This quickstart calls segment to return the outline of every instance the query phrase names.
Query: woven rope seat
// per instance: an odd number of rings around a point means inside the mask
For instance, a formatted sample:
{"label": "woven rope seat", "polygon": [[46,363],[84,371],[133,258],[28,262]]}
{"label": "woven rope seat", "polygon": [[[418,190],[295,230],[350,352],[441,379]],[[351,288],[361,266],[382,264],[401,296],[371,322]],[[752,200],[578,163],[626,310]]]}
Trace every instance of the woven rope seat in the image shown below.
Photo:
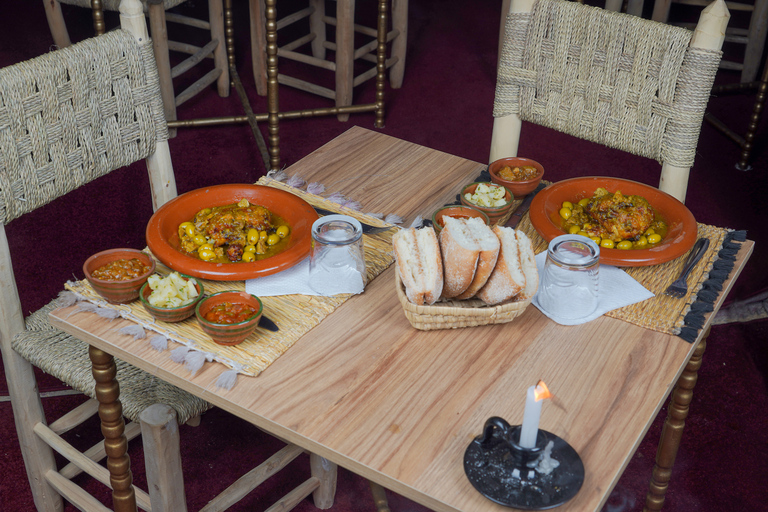
{"label": "woven rope seat", "polygon": [[494,110],[495,118],[517,113],[521,119],[611,147],[680,167],[692,166],[705,108],[722,52],[688,47],[693,31],[657,23],[635,16],[613,12],[573,2],[539,0],[530,13],[509,13],[507,23],[507,33],[502,51]]}
{"label": "woven rope seat", "polygon": [[[95,381],[91,372],[91,364],[86,343],[51,326],[48,320],[48,313],[57,307],[55,300],[26,318],[27,330],[16,336],[12,343],[13,348],[23,357],[42,370],[66,383],[74,389],[90,397],[95,399]],[[132,421],[138,421],[140,413],[148,407],[158,403],[167,405],[175,409],[178,415],[178,423],[182,424],[213,407],[210,403],[180,389],[119,359],[115,358],[117,369],[117,378],[120,383],[120,399],[124,416]]]}
{"label": "woven rope seat", "polygon": [[[102,9],[110,11],[118,11],[119,9],[120,0],[102,0]],[[87,8],[91,8],[91,0],[57,0],[61,3]],[[163,4],[166,10],[174,7],[186,1],[187,0],[163,0]],[[147,10],[147,0],[141,0],[145,11]]]}

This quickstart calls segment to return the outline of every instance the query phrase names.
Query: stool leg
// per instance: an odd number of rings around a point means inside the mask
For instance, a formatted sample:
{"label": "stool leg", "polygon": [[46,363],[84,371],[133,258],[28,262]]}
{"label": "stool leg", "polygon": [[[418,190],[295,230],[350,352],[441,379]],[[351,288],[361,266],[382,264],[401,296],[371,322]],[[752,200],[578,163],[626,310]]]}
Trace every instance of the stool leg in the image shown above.
{"label": "stool leg", "polygon": [[63,15],[61,10],[61,6],[58,0],[43,0],[43,3],[47,20],[54,42],[60,49],[71,45],[71,42]]}
{"label": "stool leg", "polygon": [[701,365],[703,354],[705,350],[707,333],[695,350],[678,381],[671,395],[668,411],[658,448],[655,466],[653,470],[645,505],[644,511],[660,511],[663,506],[671,475],[672,469],[680,444],[693,393],[693,389],[697,380],[697,373]]}
{"label": "stool leg", "polygon": [[313,493],[313,500],[316,507],[323,510],[331,508],[334,502],[337,480],[337,465],[324,458],[312,453],[310,455],[310,466],[312,476],[318,478],[320,482],[319,486]]}
{"label": "stool leg", "polygon": [[[165,10],[162,0],[149,0],[148,7],[151,34],[155,58],[158,70],[161,93],[166,121],[173,121],[177,119],[174,88],[171,73],[171,69],[168,44],[168,38],[165,14]],[[174,138],[178,129],[169,129],[169,137]]]}
{"label": "stool leg", "polygon": [[89,346],[89,354],[92,364],[92,373],[96,383],[95,388],[95,394],[99,404],[99,415],[101,419],[101,430],[105,439],[104,444],[112,491],[113,504],[115,512],[135,512],[137,508],[135,493],[132,483],[132,474],[130,468],[130,461],[127,451],[127,440],[124,434],[125,426],[122,414],[122,406],[119,400],[119,387],[116,377],[117,371],[113,356],[95,347]]}
{"label": "stool leg", "polygon": [[314,37],[311,43],[312,56],[324,60],[326,55],[326,49],[325,44],[327,39],[326,30],[326,24],[323,19],[325,16],[325,0],[310,0],[309,4],[313,11],[309,18],[310,28],[310,32]]}
{"label": "stool leg", "polygon": [[152,512],[187,512],[187,507],[185,498],[184,485],[180,455],[180,438],[176,410],[164,404],[155,404],[142,411],[140,419],[146,470]]}
{"label": "stool leg", "polygon": [[251,52],[253,72],[257,90],[257,94],[263,96],[267,95],[266,33],[265,24],[265,0],[249,0],[250,30]]}
{"label": "stool leg", "polygon": [[408,21],[408,0],[392,0],[392,26],[394,30],[398,31],[398,35],[392,42],[392,46],[391,55],[397,60],[390,69],[390,83],[392,88],[401,88],[404,74],[407,45]]}
{"label": "stool leg", "polygon": [[223,70],[217,81],[217,89],[220,97],[228,97],[230,93],[229,60],[228,58],[224,25],[224,9],[222,4],[222,0],[209,0],[209,18],[211,38],[217,40],[218,44],[213,53],[215,68]]}
{"label": "stool leg", "polygon": [[[336,32],[336,108],[352,105],[354,70],[354,29],[355,7],[354,0],[338,0],[336,14],[337,21]],[[346,122],[349,118],[349,114],[338,114],[338,121]]]}

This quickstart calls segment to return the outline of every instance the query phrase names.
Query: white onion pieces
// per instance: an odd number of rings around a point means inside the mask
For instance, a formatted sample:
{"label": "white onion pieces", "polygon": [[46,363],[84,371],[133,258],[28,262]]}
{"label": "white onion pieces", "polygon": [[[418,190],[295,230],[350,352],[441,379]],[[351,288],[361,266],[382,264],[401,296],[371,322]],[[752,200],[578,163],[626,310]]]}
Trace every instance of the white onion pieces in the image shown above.
{"label": "white onion pieces", "polygon": [[177,272],[172,272],[166,278],[155,274],[148,278],[148,283],[152,291],[148,297],[148,301],[152,306],[164,308],[169,308],[178,307],[193,302],[198,295],[197,290],[192,281],[187,281]]}

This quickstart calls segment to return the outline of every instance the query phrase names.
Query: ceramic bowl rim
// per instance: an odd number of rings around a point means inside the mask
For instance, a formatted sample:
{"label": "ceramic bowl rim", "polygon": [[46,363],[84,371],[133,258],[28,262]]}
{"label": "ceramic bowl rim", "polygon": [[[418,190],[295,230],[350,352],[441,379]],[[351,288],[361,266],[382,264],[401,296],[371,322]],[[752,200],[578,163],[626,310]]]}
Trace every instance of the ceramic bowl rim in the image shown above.
{"label": "ceramic bowl rim", "polygon": [[[220,327],[228,327],[241,326],[253,321],[256,318],[263,314],[263,307],[264,309],[263,301],[257,296],[244,291],[230,290],[225,290],[206,296],[196,304],[195,311],[195,315],[202,325],[205,325],[219,328]],[[226,293],[243,294],[248,294],[259,302],[259,310],[242,322],[234,323],[216,323],[209,321],[202,316],[199,312],[201,305],[208,300],[223,294],[228,294]]]}
{"label": "ceramic bowl rim", "polygon": [[[446,209],[453,208],[467,208],[480,214],[482,218],[488,226],[492,223],[487,213],[481,210],[476,207],[470,205],[460,204],[455,204],[453,205],[445,205],[440,207],[433,212],[431,219],[433,224],[437,224],[436,216],[440,212]],[[442,230],[442,226],[437,226]]]}
{"label": "ceramic bowl rim", "polygon": [[[131,248],[111,248],[95,253],[88,257],[83,264],[83,271],[87,279],[103,286],[108,286],[115,283],[132,284],[147,278],[156,271],[156,262],[150,255],[143,251]],[[108,253],[115,253],[119,251],[130,252],[148,259],[150,268],[145,274],[126,280],[119,281],[115,280],[106,280],[97,278],[92,276],[92,272],[88,268],[89,263],[96,260],[99,257]],[[125,258],[115,258],[108,261],[110,262]]]}
{"label": "ceramic bowl rim", "polygon": [[[503,157],[491,162],[488,167],[488,171],[491,176],[503,183],[497,183],[506,186],[505,183],[513,185],[517,184],[521,186],[534,184],[532,183],[539,181],[543,178],[545,171],[544,166],[539,162],[529,158],[523,157]],[[538,172],[537,177],[527,180],[508,180],[503,178],[498,175],[498,172],[502,166],[500,165],[498,169],[492,171],[491,169],[497,162],[506,161],[508,160],[520,160],[524,162],[523,165],[532,165],[536,167]]]}
{"label": "ceramic bowl rim", "polygon": [[149,309],[164,312],[176,312],[189,307],[194,306],[205,298],[204,286],[201,280],[194,277],[179,273],[179,275],[187,280],[192,280],[199,288],[198,295],[192,302],[178,306],[172,307],[161,307],[150,304],[147,299],[144,298],[144,289],[149,286],[149,281],[145,282],[141,287],[139,291],[139,298],[143,305]]}
{"label": "ceramic bowl rim", "polygon": [[[462,205],[474,208],[486,213],[486,212],[495,213],[502,212],[510,207],[515,200],[515,195],[509,188],[504,185],[492,182],[472,182],[463,187],[460,195],[462,203]],[[496,187],[501,187],[510,195],[510,199],[505,205],[496,207],[488,207],[476,205],[473,204],[464,197],[467,189],[473,186],[480,185],[478,184],[483,184]],[[470,204],[463,204],[464,201]]]}

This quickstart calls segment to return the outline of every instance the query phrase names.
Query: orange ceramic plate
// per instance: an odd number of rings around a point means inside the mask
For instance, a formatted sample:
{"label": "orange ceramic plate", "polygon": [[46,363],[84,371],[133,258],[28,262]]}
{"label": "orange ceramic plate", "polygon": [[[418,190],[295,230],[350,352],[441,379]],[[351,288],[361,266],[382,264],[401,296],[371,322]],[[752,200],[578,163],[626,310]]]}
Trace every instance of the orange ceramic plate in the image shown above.
{"label": "orange ceramic plate", "polygon": [[[151,218],[146,230],[146,238],[149,249],[162,262],[175,271],[199,278],[222,281],[243,280],[273,274],[291,267],[301,261],[309,254],[311,245],[311,226],[319,216],[306,201],[288,192],[270,187],[250,184],[227,184],[203,188],[188,192],[170,201],[157,210]],[[266,259],[247,263],[226,263],[206,262],[179,251],[178,225],[183,222],[191,220],[198,211],[204,208],[235,203],[244,198],[252,203],[264,206],[287,221],[291,228],[289,247],[282,252]]]}
{"label": "orange ceramic plate", "polygon": [[530,219],[537,232],[548,241],[564,233],[560,226],[559,210],[564,201],[576,202],[585,197],[591,197],[597,188],[602,187],[611,192],[619,190],[625,195],[638,195],[644,197],[668,224],[668,235],[658,244],[647,249],[624,250],[600,248],[600,261],[605,264],[628,267],[654,265],[672,260],[688,252],[697,239],[697,224],[694,217],[684,204],[670,195],[648,185],[624,179],[603,177],[583,177],[565,180],[548,186],[535,196],[530,206]]}

